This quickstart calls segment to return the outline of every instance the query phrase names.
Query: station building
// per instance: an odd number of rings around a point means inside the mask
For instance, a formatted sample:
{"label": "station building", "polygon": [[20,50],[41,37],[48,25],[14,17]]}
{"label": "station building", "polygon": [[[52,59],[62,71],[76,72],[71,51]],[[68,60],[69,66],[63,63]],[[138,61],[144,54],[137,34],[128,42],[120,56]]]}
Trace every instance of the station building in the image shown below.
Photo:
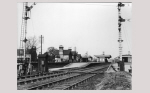
{"label": "station building", "polygon": [[101,63],[108,62],[108,59],[112,58],[111,57],[111,55],[105,55],[104,53],[101,55],[93,55],[97,58],[97,62],[103,62]]}
{"label": "station building", "polygon": [[[122,55],[122,59],[124,66],[124,71],[128,72],[132,71],[132,56],[129,52],[129,54],[124,54]],[[118,63],[119,61],[119,56],[115,59],[118,59]]]}
{"label": "station building", "polygon": [[64,48],[61,44],[59,47],[59,50],[57,50],[54,52],[55,58],[56,61],[54,62],[75,62],[77,58],[77,53],[75,49],[73,52],[71,48],[70,48],[66,50]]}
{"label": "station building", "polygon": [[122,55],[122,60],[125,62],[132,62],[132,55],[128,54],[124,55]]}
{"label": "station building", "polygon": [[71,48],[65,49],[64,48],[61,44],[59,47],[59,49],[58,49],[53,52],[53,57],[50,53],[46,52],[43,54],[48,54],[49,55],[48,58],[48,63],[52,63],[63,62],[78,62],[80,59],[81,58],[80,54],[77,53],[76,48],[75,48],[73,52]]}
{"label": "station building", "polygon": [[122,55],[122,59],[124,63],[124,65],[125,71],[130,72],[132,69],[132,55],[128,54],[124,54],[126,55]]}

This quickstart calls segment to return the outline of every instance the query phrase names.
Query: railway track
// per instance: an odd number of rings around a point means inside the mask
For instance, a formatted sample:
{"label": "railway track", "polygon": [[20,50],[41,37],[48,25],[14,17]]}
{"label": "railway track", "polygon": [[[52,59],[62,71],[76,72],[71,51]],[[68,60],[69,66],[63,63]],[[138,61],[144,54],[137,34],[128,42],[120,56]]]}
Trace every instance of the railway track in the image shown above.
{"label": "railway track", "polygon": [[[108,65],[106,65],[102,67],[94,67],[82,69],[75,70],[71,70],[67,72],[64,74],[60,75],[56,75],[56,77],[50,77],[54,75],[46,76],[44,76],[37,79],[36,77],[35,80],[35,82],[34,83],[32,82],[31,83],[18,86],[18,90],[30,90],[41,89],[39,90],[47,88],[50,86],[52,86],[62,82],[65,82],[65,84],[66,84],[66,82],[66,81],[71,80],[72,82],[72,83],[68,83],[70,84],[67,83],[68,85],[67,85],[61,85],[66,87],[60,88],[62,86],[58,87],[57,88],[60,89],[58,88],[63,89],[70,89],[72,87],[76,86],[81,83],[88,80],[93,77],[96,73],[90,73],[92,72],[101,70],[108,67]],[[78,78],[75,82],[74,78],[75,79]],[[80,82],[76,82],[79,80],[80,78]],[[31,81],[33,81],[34,81],[32,78]],[[53,88],[55,89],[57,87]],[[73,80],[74,82],[73,84]],[[74,85],[71,85],[72,84]]]}
{"label": "railway track", "polygon": [[98,74],[102,74],[100,73],[106,71],[107,68],[102,68],[104,69],[100,69],[95,72],[96,71],[92,72],[84,73],[81,74],[80,72],[81,75],[77,77],[67,80],[65,81],[67,82],[63,82],[61,83],[55,84],[52,86],[45,88],[41,89],[44,90],[72,90],[80,85],[85,83],[89,81]]}
{"label": "railway track", "polygon": [[[37,77],[49,75],[57,74],[67,71],[76,71],[77,70],[78,72],[79,68],[81,70],[85,70],[86,68],[81,68],[75,67],[77,68],[72,68],[62,69],[58,71],[56,71],[45,73],[35,73],[34,75],[20,76],[17,77],[17,80],[24,80],[25,79]],[[92,70],[92,67],[91,68]],[[88,69],[89,68],[87,68],[87,69]]]}
{"label": "railway track", "polygon": [[73,73],[71,74],[69,74],[57,77],[49,79],[43,80],[41,81],[43,82],[39,81],[38,81],[34,83],[27,84],[20,86],[18,86],[18,90],[22,89],[21,90],[23,89],[23,90],[26,89],[24,90],[28,90],[41,89],[39,88],[43,87],[55,84],[62,81],[68,80],[70,78],[75,77],[81,74]]}
{"label": "railway track", "polygon": [[[58,74],[66,71],[72,71],[72,70],[76,70],[80,68],[67,68],[67,69],[62,69],[58,71],[48,72],[47,73],[37,73],[33,75],[27,75],[27,76],[19,76],[17,77],[17,80],[24,80],[24,79],[34,78],[34,77],[41,77],[41,76],[46,76],[46,75],[53,75],[53,74]],[[80,69],[81,69],[81,68]]]}
{"label": "railway track", "polygon": [[68,82],[60,83],[51,87],[45,88],[42,90],[68,90],[73,89],[73,88],[78,86],[78,85],[88,81],[89,80],[94,76],[97,74],[83,74],[77,77],[67,81]]}
{"label": "railway track", "polygon": [[70,71],[75,70],[80,68],[74,68],[72,69],[68,69],[57,71],[56,71],[49,73],[40,74],[25,76],[21,78],[23,79],[18,79],[17,82],[18,87],[19,86],[25,84],[32,83],[38,81],[47,79],[55,77],[64,75],[72,73],[67,71],[69,70]]}
{"label": "railway track", "polygon": [[70,72],[65,72],[67,73],[63,72],[65,73],[61,72],[63,73],[57,73],[49,75],[50,74],[46,75],[37,77],[24,79],[20,80],[17,81],[17,85],[19,86],[25,84],[34,83],[34,82],[43,80],[52,78],[64,75],[72,73]]}
{"label": "railway track", "polygon": [[66,70],[54,72],[50,73],[44,74],[41,76],[37,76],[30,78],[32,77],[23,79],[17,81],[17,85],[19,86],[24,84],[33,83],[37,81],[48,79],[60,76],[72,73],[75,72],[73,73],[77,72],[80,73],[78,72],[83,73],[87,72],[86,73],[93,71],[97,69],[100,69],[95,67],[92,67],[88,68],[81,68],[79,69],[78,67],[78,71],[76,67],[76,69],[69,69],[69,71]]}
{"label": "railway track", "polygon": [[27,79],[30,78],[43,76],[55,74],[57,73],[57,74],[62,72],[60,71],[54,71],[56,72],[53,72],[49,73],[51,72],[45,73],[37,73],[33,75],[30,75],[17,77],[17,80]]}

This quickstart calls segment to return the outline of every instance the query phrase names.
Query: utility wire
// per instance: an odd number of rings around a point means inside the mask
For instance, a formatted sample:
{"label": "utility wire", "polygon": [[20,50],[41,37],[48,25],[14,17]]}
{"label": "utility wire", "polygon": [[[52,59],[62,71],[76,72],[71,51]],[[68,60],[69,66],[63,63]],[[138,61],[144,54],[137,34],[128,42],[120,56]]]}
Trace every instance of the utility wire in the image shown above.
{"label": "utility wire", "polygon": [[123,30],[126,41],[129,51],[131,51],[128,39],[126,32],[126,28],[124,24],[123,26]]}
{"label": "utility wire", "polygon": [[[128,38],[128,40],[130,47],[131,47],[131,42],[129,42],[130,41],[132,40],[129,40],[129,39],[128,35],[129,37],[127,30],[127,28],[125,32],[126,34]],[[126,28],[127,26],[126,25],[128,24],[125,23]]]}
{"label": "utility wire", "polygon": [[[129,36],[127,31],[128,31],[126,27],[128,26],[126,25],[128,24],[124,23],[125,29],[126,30],[125,33],[128,39],[129,42],[130,41],[132,40],[129,40],[129,37],[127,36]],[[129,43],[130,45],[130,42]]]}
{"label": "utility wire", "polygon": [[126,34],[127,29],[126,31],[126,26],[124,24],[124,31],[126,38],[129,49],[129,51],[131,51],[130,46],[130,45],[127,33]]}
{"label": "utility wire", "polygon": [[[125,17],[126,20],[127,21],[122,24],[123,26],[122,27],[125,39],[128,47],[129,51],[131,51],[130,45],[131,47],[129,40],[128,35],[126,31],[128,31],[126,27],[127,27],[127,26],[126,22],[129,21],[130,23],[130,19],[126,19],[128,16],[125,12],[123,15],[124,19]],[[127,4],[126,3],[126,5],[127,5]],[[128,5],[129,7],[129,4]]]}
{"label": "utility wire", "polygon": [[35,37],[34,27],[32,18],[31,11],[30,12],[30,17],[32,22],[32,26],[34,35]]}

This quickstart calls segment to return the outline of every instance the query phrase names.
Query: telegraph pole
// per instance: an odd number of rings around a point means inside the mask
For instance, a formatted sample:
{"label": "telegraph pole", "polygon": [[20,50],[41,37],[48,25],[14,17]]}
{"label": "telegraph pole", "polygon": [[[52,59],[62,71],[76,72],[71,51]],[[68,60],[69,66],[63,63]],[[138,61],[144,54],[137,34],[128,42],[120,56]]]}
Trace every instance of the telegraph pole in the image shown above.
{"label": "telegraph pole", "polygon": [[42,35],[40,36],[41,44],[41,55],[42,53],[42,42],[44,37]]}

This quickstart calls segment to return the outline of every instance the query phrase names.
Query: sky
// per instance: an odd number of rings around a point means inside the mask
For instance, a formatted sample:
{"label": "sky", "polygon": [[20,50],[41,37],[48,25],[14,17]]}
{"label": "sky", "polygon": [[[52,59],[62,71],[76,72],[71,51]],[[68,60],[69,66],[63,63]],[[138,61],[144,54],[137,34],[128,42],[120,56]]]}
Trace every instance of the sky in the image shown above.
{"label": "sky", "polygon": [[[27,37],[34,36],[38,38],[42,35],[44,36],[44,40],[42,52],[46,52],[48,47],[54,47],[58,49],[59,45],[63,45],[65,49],[69,49],[67,48],[71,47],[73,51],[76,46],[76,50],[79,54],[84,55],[87,51],[90,56],[98,55],[102,54],[104,51],[106,55],[107,54],[112,55],[112,58],[117,57],[119,54],[119,46],[118,39],[119,35],[118,26],[118,14],[117,3],[38,3],[32,8],[31,13],[31,19],[28,20],[27,25]],[[131,25],[132,19],[132,4],[130,3],[125,3],[125,7],[121,8],[121,12],[122,18],[126,19],[130,19],[130,20],[123,23],[122,28],[122,37],[124,41],[122,44],[123,46],[123,54],[128,54],[128,50],[132,55],[132,23]],[[19,48],[21,29],[22,17],[23,3],[18,3],[18,48]],[[40,50],[36,52],[39,54]],[[33,3],[29,3],[30,6]]]}

